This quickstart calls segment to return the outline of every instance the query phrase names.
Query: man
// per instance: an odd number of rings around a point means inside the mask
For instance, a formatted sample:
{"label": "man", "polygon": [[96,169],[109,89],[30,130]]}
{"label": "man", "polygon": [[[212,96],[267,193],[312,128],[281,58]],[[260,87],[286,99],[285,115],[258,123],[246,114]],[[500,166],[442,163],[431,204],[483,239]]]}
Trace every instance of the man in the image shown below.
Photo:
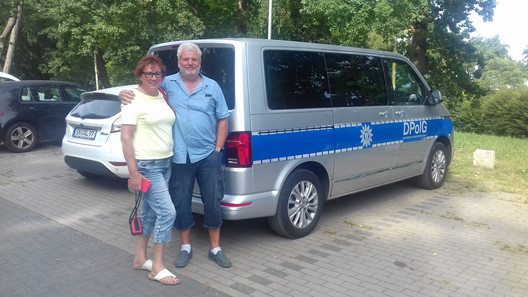
{"label": "man", "polygon": [[[198,46],[192,43],[182,43],[177,50],[179,72],[164,79],[160,87],[167,93],[169,105],[176,111],[176,121],[173,128],[174,148],[174,154],[172,160],[172,173],[169,185],[169,190],[177,212],[175,228],[179,230],[182,246],[175,262],[175,267],[185,267],[192,257],[192,249],[190,243],[190,231],[194,223],[194,219],[191,208],[193,187],[196,179],[200,188],[201,198],[204,205],[204,227],[208,229],[211,248],[208,254],[208,258],[224,268],[230,267],[231,263],[220,248],[220,228],[222,221],[220,201],[223,197],[223,182],[221,168],[222,154],[228,131],[228,124],[227,119],[229,114],[223,93],[219,85],[213,80],[200,74],[201,64],[201,51]],[[128,91],[122,91],[120,98],[123,102],[132,97]]]}

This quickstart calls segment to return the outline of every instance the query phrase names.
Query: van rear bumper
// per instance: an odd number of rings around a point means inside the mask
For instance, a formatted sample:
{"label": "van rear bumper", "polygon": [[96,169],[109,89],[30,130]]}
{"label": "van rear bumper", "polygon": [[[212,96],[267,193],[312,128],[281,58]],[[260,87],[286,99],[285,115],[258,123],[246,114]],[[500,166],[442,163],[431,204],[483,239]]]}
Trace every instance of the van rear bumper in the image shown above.
{"label": "van rear bumper", "polygon": [[[221,201],[221,207],[223,214],[223,219],[228,220],[239,220],[274,216],[276,212],[279,191],[272,191],[246,195],[228,195],[227,193]],[[192,210],[194,213],[203,214],[203,205],[200,196],[193,194],[192,203]]]}

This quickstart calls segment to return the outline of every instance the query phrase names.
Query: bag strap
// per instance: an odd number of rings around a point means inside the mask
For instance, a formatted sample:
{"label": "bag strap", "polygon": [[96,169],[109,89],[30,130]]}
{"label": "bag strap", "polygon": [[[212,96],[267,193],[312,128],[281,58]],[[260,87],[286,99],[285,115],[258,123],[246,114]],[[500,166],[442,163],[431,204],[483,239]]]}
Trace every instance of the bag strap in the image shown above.
{"label": "bag strap", "polygon": [[176,113],[175,111],[169,103],[168,101],[168,97],[164,90],[160,89],[157,90],[161,93],[167,104],[172,109],[174,113]]}
{"label": "bag strap", "polygon": [[129,217],[129,223],[131,223],[133,219],[136,219],[137,217],[137,213],[139,206],[140,206],[143,193],[142,191],[136,191],[135,194],[135,205]]}

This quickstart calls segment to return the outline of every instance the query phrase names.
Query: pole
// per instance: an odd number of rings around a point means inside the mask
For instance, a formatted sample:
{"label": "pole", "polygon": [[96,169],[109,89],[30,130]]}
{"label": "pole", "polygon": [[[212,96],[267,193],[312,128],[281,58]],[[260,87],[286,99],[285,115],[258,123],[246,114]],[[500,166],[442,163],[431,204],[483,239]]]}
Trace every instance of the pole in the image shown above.
{"label": "pole", "polygon": [[98,73],[97,62],[96,55],[94,52],[94,70],[95,76],[96,90],[99,90],[98,77]]}
{"label": "pole", "polygon": [[269,4],[268,21],[268,39],[271,39],[271,35],[272,21],[272,4],[273,0],[269,0]]}

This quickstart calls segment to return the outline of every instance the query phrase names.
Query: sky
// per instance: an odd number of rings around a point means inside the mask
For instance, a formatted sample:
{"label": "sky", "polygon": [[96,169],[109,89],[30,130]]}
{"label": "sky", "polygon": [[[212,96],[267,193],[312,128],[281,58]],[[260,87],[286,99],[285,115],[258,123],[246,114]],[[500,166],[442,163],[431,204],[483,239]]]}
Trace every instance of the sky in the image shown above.
{"label": "sky", "polygon": [[498,35],[502,44],[505,44],[509,46],[509,54],[514,60],[521,61],[522,59],[522,52],[528,45],[528,36],[525,32],[525,29],[528,28],[528,0],[496,0],[496,5],[492,22],[484,23],[480,16],[472,16],[471,19],[476,30],[471,36],[477,36],[489,38]]}

